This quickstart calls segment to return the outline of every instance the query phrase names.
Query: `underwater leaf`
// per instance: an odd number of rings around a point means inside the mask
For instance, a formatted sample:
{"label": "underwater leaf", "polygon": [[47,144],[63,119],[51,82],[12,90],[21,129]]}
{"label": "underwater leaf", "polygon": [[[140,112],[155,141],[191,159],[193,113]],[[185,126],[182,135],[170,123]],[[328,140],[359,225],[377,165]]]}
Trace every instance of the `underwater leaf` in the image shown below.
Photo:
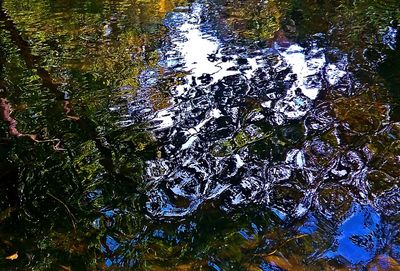
{"label": "underwater leaf", "polygon": [[18,257],[18,252],[15,253],[11,255],[6,257],[5,259],[10,260],[16,260]]}

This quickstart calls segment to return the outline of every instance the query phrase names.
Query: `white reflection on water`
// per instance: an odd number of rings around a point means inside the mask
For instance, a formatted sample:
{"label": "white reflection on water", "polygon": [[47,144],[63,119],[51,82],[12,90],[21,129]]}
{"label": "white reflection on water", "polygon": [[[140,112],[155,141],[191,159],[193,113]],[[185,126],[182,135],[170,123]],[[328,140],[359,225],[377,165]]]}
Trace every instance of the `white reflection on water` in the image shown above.
{"label": "white reflection on water", "polygon": [[[189,12],[174,12],[170,17],[168,23],[171,38],[169,48],[163,55],[162,65],[167,69],[186,74],[182,84],[172,87],[170,91],[173,96],[172,102],[175,106],[156,113],[153,120],[156,125],[155,130],[160,130],[173,127],[178,119],[176,100],[180,98],[189,98],[194,95],[194,87],[198,85],[205,85],[198,80],[205,74],[210,76],[210,80],[205,84],[211,85],[229,76],[240,74],[249,80],[253,77],[256,70],[263,68],[265,54],[261,50],[254,56],[245,56],[246,63],[244,68],[238,65],[238,59],[242,59],[243,55],[231,54],[226,58],[221,52],[225,45],[214,33],[210,33],[203,29],[203,23],[200,18],[205,11],[202,3],[196,2],[191,7]],[[274,51],[279,60],[275,67],[278,70],[289,66],[291,71],[285,80],[289,80],[295,75],[296,79],[286,91],[285,95],[275,104],[273,109],[276,113],[276,123],[281,124],[287,119],[295,119],[304,116],[310,108],[312,100],[317,98],[325,80],[332,84],[336,84],[345,75],[345,71],[331,63],[326,70],[326,79],[322,74],[324,68],[327,64],[323,48],[314,47],[306,53],[304,48],[297,44],[293,44],[286,48],[280,48],[270,49],[269,52]],[[270,101],[265,101],[262,106],[271,106]],[[209,60],[212,55],[213,61]]]}
{"label": "white reflection on water", "polygon": [[321,49],[315,49],[311,50],[310,55],[306,57],[304,50],[300,45],[294,44],[289,47],[288,49],[281,53],[281,55],[286,63],[288,63],[291,68],[293,73],[296,74],[297,79],[289,91],[295,94],[295,90],[299,88],[305,96],[311,99],[316,99],[317,96],[321,88],[322,82],[318,82],[313,84],[312,80],[312,76],[315,76],[321,73],[321,69],[325,66],[325,56]]}
{"label": "white reflection on water", "polygon": [[[239,130],[246,129],[246,123],[241,123],[243,108],[234,102],[247,98],[249,92],[253,93],[252,98],[258,101],[262,110],[254,111],[254,118],[272,122],[273,125],[284,125],[288,120],[301,119],[312,109],[313,102],[327,84],[335,85],[346,74],[345,66],[338,63],[329,63],[325,54],[326,49],[311,44],[305,48],[296,43],[286,47],[253,49],[227,43],[219,37],[215,31],[210,31],[210,22],[203,20],[208,9],[200,2],[194,2],[188,10],[173,12],[167,16],[165,23],[169,30],[169,42],[160,51],[160,65],[169,75],[183,74],[183,79],[170,87],[171,106],[155,113],[150,120],[154,131],[161,133],[167,158],[147,162],[147,178],[149,186],[149,197],[148,208],[153,214],[166,217],[187,215],[194,211],[206,200],[218,197],[223,192],[230,191],[233,205],[245,203],[251,199],[242,192],[246,190],[251,191],[250,198],[255,199],[261,195],[267,203],[272,184],[251,171],[260,172],[259,165],[247,160],[244,154],[236,153],[223,158],[214,156],[208,148],[216,143],[210,139],[207,131],[225,129],[224,125],[236,125],[236,129],[223,140],[231,140]],[[297,169],[304,169],[306,165],[304,154],[301,150],[293,150],[292,157],[286,163],[290,164],[293,159]],[[305,203],[299,202],[294,212],[299,216],[305,214],[309,205],[305,199]],[[261,79],[260,92],[254,92],[253,82]],[[226,180],[237,177],[242,180],[237,184],[231,184]],[[280,80],[284,83],[282,88],[275,82]],[[264,81],[266,77],[274,84]]]}

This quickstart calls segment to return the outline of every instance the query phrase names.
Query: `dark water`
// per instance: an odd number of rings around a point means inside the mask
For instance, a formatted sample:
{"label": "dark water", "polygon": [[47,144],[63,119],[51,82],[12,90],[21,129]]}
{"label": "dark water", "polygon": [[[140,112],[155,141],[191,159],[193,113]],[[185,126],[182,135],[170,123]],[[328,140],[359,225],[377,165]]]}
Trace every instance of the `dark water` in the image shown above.
{"label": "dark water", "polygon": [[180,1],[19,1],[5,0],[0,15],[0,97],[1,101],[0,152],[0,270],[400,270],[400,95],[400,39],[399,35],[400,3],[396,1],[255,1],[212,0]]}

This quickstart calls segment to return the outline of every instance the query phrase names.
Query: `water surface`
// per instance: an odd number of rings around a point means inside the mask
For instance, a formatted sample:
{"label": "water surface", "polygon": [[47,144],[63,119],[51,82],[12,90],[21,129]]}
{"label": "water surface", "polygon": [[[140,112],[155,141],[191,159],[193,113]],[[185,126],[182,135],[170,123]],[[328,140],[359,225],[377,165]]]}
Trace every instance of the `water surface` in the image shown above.
{"label": "water surface", "polygon": [[1,134],[0,267],[9,270],[359,270],[399,270],[400,253],[399,232],[400,199],[399,194],[400,163],[399,36],[400,5],[395,1],[254,1],[207,0],[185,1],[18,1],[2,1],[0,42]]}

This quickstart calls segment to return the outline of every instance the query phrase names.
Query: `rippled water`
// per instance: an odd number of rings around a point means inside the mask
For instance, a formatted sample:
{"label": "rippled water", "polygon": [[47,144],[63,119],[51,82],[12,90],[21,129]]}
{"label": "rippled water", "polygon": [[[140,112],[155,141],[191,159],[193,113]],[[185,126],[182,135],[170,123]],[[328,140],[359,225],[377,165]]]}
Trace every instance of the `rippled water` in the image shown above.
{"label": "rippled water", "polygon": [[[399,71],[399,32],[396,20],[400,7],[396,1],[361,1],[354,5],[287,1],[248,2],[197,0],[190,3],[122,1],[111,5],[107,0],[95,7],[80,6],[70,9],[56,5],[49,20],[71,14],[86,14],[95,25],[85,30],[84,42],[75,43],[74,31],[80,31],[80,26],[70,26],[73,30],[63,34],[56,30],[51,34],[59,48],[40,35],[29,29],[30,23],[22,23],[25,13],[13,12],[8,2],[10,18],[23,26],[22,37],[33,37],[44,44],[32,45],[53,78],[56,90],[64,94],[63,106],[41,111],[40,106],[55,103],[48,93],[32,106],[31,96],[19,96],[11,91],[29,88],[32,83],[23,84],[5,71],[0,87],[6,89],[1,106],[5,135],[15,121],[26,131],[45,124],[51,128],[41,136],[58,154],[17,143],[1,153],[16,170],[4,170],[3,179],[16,175],[20,188],[16,205],[9,204],[14,194],[7,192],[1,209],[0,220],[8,223],[0,237],[5,245],[1,255],[14,253],[17,248],[26,250],[21,267],[28,268],[47,253],[48,267],[68,269],[77,256],[76,271],[83,268],[143,270],[399,270],[400,253],[399,230],[400,204],[400,128]],[[31,246],[22,241],[31,239],[10,228],[19,223],[37,229],[51,241]],[[49,170],[37,173],[26,170],[31,160],[22,158],[26,148],[41,154],[32,159]],[[76,122],[53,127],[53,120],[39,119],[41,115],[61,113],[66,113],[53,118]],[[73,230],[57,224],[57,211],[69,214],[65,223],[72,221]],[[36,67],[2,66],[8,71],[22,69],[28,76]],[[54,175],[63,183],[74,183],[57,193]],[[83,260],[76,255],[91,255],[95,263]],[[43,53],[49,50],[62,56],[47,58]],[[26,187],[33,187],[34,194],[26,196]],[[11,47],[12,42],[2,37],[1,43]],[[47,198],[58,205],[45,207]],[[12,106],[20,113],[12,119]],[[33,24],[41,30],[45,21]],[[42,80],[32,79],[38,89]],[[46,221],[51,225],[50,229],[41,225]],[[361,25],[370,27],[371,35]],[[325,12],[329,17],[317,17]],[[353,39],[358,33],[363,39]]]}
{"label": "rippled water", "polygon": [[[170,89],[172,106],[158,112],[151,118],[152,128],[161,146],[161,158],[147,162],[146,177],[148,184],[148,197],[147,208],[154,217],[165,219],[172,217],[188,217],[204,205],[210,205],[227,212],[255,204],[271,210],[286,224],[305,218],[305,224],[296,231],[312,235],[321,230],[333,233],[330,247],[317,249],[311,258],[342,260],[355,265],[370,262],[387,244],[379,244],[380,240],[391,243],[389,235],[396,232],[396,226],[381,221],[389,213],[395,215],[399,213],[399,197],[396,200],[398,173],[387,174],[381,170],[382,164],[374,162],[383,154],[375,151],[372,146],[377,138],[397,134],[388,144],[394,144],[398,140],[399,124],[391,121],[389,115],[389,104],[373,100],[378,90],[357,80],[349,65],[349,54],[327,44],[324,34],[317,33],[301,44],[289,40],[275,41],[269,46],[236,43],[229,33],[221,33],[212,26],[218,15],[209,11],[207,2],[199,1],[182,10],[170,13],[164,21],[169,30],[169,40],[160,51],[161,58],[160,65],[168,76],[182,74]],[[377,173],[389,177],[391,185],[378,192],[373,187]],[[387,45],[393,49],[389,40],[398,34],[389,27],[384,37]],[[392,166],[398,165],[400,159],[395,154]],[[363,103],[371,103],[366,112]],[[350,136],[360,137],[348,142]]]}

